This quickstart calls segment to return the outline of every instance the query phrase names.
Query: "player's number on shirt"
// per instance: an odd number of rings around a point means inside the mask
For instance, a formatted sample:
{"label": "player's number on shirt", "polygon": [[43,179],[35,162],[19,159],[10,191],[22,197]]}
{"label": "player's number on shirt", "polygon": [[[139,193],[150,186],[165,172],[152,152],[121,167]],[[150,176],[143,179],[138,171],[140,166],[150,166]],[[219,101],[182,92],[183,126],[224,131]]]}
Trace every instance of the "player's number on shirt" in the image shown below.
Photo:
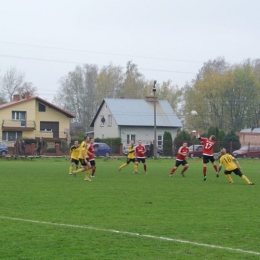
{"label": "player's number on shirt", "polygon": [[207,149],[209,149],[214,145],[212,143],[208,143],[208,141],[205,145],[206,150]]}
{"label": "player's number on shirt", "polygon": [[225,163],[228,163],[232,161],[231,158],[227,157],[223,159],[227,162]]}

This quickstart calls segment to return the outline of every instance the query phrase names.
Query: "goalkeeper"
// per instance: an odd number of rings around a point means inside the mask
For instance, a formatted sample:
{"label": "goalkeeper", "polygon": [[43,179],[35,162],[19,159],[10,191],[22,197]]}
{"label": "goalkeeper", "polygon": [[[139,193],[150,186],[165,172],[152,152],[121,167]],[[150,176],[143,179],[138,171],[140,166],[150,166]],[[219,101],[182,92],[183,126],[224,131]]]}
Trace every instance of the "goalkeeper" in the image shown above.
{"label": "goalkeeper", "polygon": [[232,178],[231,177],[231,173],[233,172],[237,175],[241,177],[244,181],[246,181],[248,185],[255,185],[241,172],[240,168],[241,169],[239,162],[232,156],[231,155],[226,153],[226,149],[224,147],[221,151],[221,156],[219,162],[220,162],[219,165],[218,174],[221,170],[222,166],[223,163],[225,165],[225,169],[224,173],[230,184],[234,184],[234,182]]}

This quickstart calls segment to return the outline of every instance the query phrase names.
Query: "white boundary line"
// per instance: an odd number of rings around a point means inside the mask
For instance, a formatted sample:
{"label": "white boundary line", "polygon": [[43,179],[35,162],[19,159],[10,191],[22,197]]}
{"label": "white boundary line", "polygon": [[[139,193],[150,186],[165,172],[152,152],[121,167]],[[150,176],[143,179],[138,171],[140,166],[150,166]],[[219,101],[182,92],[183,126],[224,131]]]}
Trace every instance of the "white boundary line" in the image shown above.
{"label": "white boundary line", "polygon": [[56,223],[41,221],[25,219],[9,217],[4,216],[0,216],[0,219],[4,219],[16,221],[20,221],[33,223],[49,225],[58,226],[69,227],[76,228],[93,230],[105,232],[115,233],[133,236],[150,238],[160,240],[162,240],[174,242],[186,244],[189,244],[202,247],[207,247],[216,249],[227,250],[240,253],[252,254],[256,255],[260,255],[260,252],[244,250],[242,249],[233,248],[207,244],[194,242],[180,239],[171,238],[160,236],[156,236],[131,232],[114,230],[112,229],[105,229],[88,226],[84,226],[68,224]]}

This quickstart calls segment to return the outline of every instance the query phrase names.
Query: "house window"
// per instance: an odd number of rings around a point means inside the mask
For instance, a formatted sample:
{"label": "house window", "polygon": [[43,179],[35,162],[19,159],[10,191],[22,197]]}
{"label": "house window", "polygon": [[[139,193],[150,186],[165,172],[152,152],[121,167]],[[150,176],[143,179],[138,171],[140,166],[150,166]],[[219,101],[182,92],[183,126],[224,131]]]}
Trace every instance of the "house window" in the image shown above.
{"label": "house window", "polygon": [[108,126],[112,126],[112,115],[108,115]]}
{"label": "house window", "polygon": [[106,119],[105,121],[105,119],[104,115],[101,115],[100,118],[100,126],[103,127],[104,127]]}
{"label": "house window", "polygon": [[40,103],[38,103],[38,111],[41,112],[46,112],[46,106]]}
{"label": "house window", "polygon": [[5,141],[14,141],[12,142],[16,141],[17,138],[22,137],[22,133],[21,131],[17,132],[13,131],[3,131],[2,134],[2,140]]}
{"label": "house window", "polygon": [[26,118],[26,112],[16,111],[12,111],[12,120],[20,120],[18,121],[22,120],[25,120]]}
{"label": "house window", "polygon": [[158,145],[163,145],[163,136],[162,135],[158,135]]}
{"label": "house window", "polygon": [[133,140],[135,144],[136,136],[137,135],[133,135],[129,134],[131,135],[127,135],[127,144],[130,144],[130,141]]}

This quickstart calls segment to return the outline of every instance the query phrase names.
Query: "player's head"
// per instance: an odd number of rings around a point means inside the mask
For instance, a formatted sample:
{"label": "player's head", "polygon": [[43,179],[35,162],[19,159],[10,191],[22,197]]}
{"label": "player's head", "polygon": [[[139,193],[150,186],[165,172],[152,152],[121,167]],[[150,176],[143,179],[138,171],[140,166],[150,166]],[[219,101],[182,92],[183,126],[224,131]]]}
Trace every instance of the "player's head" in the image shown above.
{"label": "player's head", "polygon": [[213,141],[217,138],[213,135],[212,135],[208,138]]}
{"label": "player's head", "polygon": [[220,150],[222,151],[220,151],[222,155],[225,155],[226,153],[226,149],[224,148],[222,149]]}
{"label": "player's head", "polygon": [[184,148],[185,147],[187,147],[187,142],[185,140],[183,143]]}
{"label": "player's head", "polygon": [[134,144],[134,140],[131,140],[130,143],[131,146],[135,145]]}
{"label": "player's head", "polygon": [[140,141],[139,139],[138,144],[141,145],[142,143],[141,139]]}
{"label": "player's head", "polygon": [[78,140],[74,141],[74,145],[77,146],[78,146],[78,141],[76,141]]}
{"label": "player's head", "polygon": [[87,134],[84,138],[84,140],[88,142],[89,140],[89,136]]}
{"label": "player's head", "polygon": [[93,144],[94,143],[94,139],[90,137],[89,139],[89,143]]}

